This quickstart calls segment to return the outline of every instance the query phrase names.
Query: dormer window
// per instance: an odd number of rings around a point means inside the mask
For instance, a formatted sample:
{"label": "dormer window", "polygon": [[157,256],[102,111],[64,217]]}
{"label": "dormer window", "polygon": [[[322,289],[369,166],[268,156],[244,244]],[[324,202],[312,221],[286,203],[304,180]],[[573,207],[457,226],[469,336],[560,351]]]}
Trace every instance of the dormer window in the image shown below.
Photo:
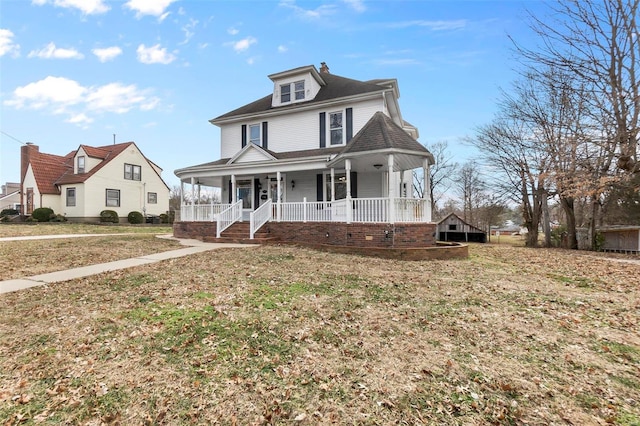
{"label": "dormer window", "polygon": [[305,96],[305,88],[304,79],[303,81],[299,81],[294,83],[295,96],[295,100],[304,100]]}
{"label": "dormer window", "polygon": [[287,103],[291,102],[292,98],[292,90],[295,101],[305,100],[305,82],[306,81],[303,80],[292,83],[280,85],[280,99],[281,103]]}
{"label": "dormer window", "polygon": [[282,85],[280,86],[281,98],[281,103],[286,103],[290,102],[291,98],[291,89],[290,84],[285,84],[287,85]]}
{"label": "dormer window", "polygon": [[77,172],[78,174],[85,173],[85,156],[78,156],[77,159]]}

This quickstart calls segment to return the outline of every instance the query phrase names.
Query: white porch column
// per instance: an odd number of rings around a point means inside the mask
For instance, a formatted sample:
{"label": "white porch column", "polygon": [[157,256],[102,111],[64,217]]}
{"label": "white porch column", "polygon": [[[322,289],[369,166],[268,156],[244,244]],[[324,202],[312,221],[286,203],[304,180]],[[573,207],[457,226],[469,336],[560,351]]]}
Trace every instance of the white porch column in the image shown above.
{"label": "white porch column", "polygon": [[234,174],[232,174],[231,177],[231,189],[230,187],[231,193],[231,198],[232,204],[235,204],[237,201],[236,179],[236,178]]}
{"label": "white porch column", "polygon": [[430,171],[430,167],[428,159],[423,159],[423,184],[424,188],[422,197],[425,201],[423,220],[426,222],[432,222],[432,207],[431,192]]}
{"label": "white porch column", "polygon": [[183,215],[183,209],[185,208],[184,197],[185,190],[184,189],[184,182],[181,178],[180,181],[180,216],[179,220],[181,221],[184,220]]}
{"label": "white porch column", "polygon": [[388,186],[389,208],[389,223],[395,223],[395,206],[396,190],[397,186],[394,171],[394,158],[393,154],[389,154],[387,158],[388,168]]}
{"label": "white porch column", "polygon": [[192,177],[190,181],[191,185],[191,199],[192,197],[191,204],[191,220],[194,221],[196,220],[195,213],[195,179]]}
{"label": "white porch column", "polygon": [[400,194],[399,194],[401,198],[408,198],[406,194],[405,188],[404,175],[404,170],[401,170],[400,173]]}
{"label": "white porch column", "polygon": [[331,168],[331,190],[330,199],[332,203],[335,201],[335,169],[333,168]]}
{"label": "white porch column", "polygon": [[277,185],[277,199],[276,210],[277,221],[280,222],[281,220],[281,201],[282,197],[281,178],[281,172],[277,170],[277,177],[276,175]]}
{"label": "white porch column", "polygon": [[351,223],[352,219],[352,214],[353,212],[351,200],[351,181],[350,177],[351,167],[351,163],[350,159],[346,159],[345,162],[346,186],[346,223]]}

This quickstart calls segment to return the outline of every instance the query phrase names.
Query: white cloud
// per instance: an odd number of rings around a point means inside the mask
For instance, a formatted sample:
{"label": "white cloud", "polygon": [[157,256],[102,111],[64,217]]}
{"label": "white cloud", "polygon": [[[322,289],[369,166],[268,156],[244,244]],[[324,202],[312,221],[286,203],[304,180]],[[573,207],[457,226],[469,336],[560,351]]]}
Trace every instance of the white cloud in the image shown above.
{"label": "white cloud", "polygon": [[230,27],[227,31],[228,34],[233,35],[237,35],[239,32],[239,30],[233,27]]}
{"label": "white cloud", "polygon": [[184,25],[181,29],[185,34],[185,39],[179,44],[187,44],[194,35],[195,34],[195,30],[199,22],[196,20],[192,19],[191,18],[189,23]]}
{"label": "white cloud", "polygon": [[84,58],[84,55],[74,49],[57,48],[53,42],[51,42],[41,50],[35,50],[31,51],[28,55],[29,58],[36,57],[43,59],[80,59]]}
{"label": "white cloud", "polygon": [[366,7],[363,0],[342,0],[357,12],[360,13],[366,11]]}
{"label": "white cloud", "polygon": [[57,7],[68,8],[74,8],[80,10],[84,15],[100,14],[105,13],[111,9],[103,0],[33,0],[32,4],[40,6],[50,3]]}
{"label": "white cloud", "polygon": [[278,48],[278,52],[280,53],[284,53],[288,51],[288,48],[287,47],[283,45],[279,45]]}
{"label": "white cloud", "polygon": [[87,90],[75,81],[61,77],[56,77],[48,76],[45,79],[16,88],[13,93],[13,98],[4,102],[7,106],[13,106],[19,109],[22,108],[39,109],[53,106],[57,108],[64,106],[77,104],[81,102],[83,97]]}
{"label": "white cloud", "polygon": [[13,32],[7,29],[0,29],[0,58],[6,54],[11,54],[18,57],[19,53],[20,46],[13,41],[14,36]]}
{"label": "white cloud", "polygon": [[146,15],[156,16],[161,22],[170,14],[166,10],[175,0],[128,0],[124,6],[137,13],[135,17],[139,19]]}
{"label": "white cloud", "polygon": [[122,53],[122,49],[117,46],[114,46],[106,48],[96,48],[92,50],[93,54],[98,57],[99,61],[105,63],[103,62],[111,61]]}
{"label": "white cloud", "polygon": [[253,37],[250,36],[245,38],[238,41],[227,43],[227,45],[231,45],[234,50],[238,53],[245,51],[253,44],[257,43],[257,39]]}
{"label": "white cloud", "polygon": [[159,63],[164,64],[168,64],[172,62],[177,58],[173,53],[168,53],[166,48],[161,48],[159,43],[153,46],[147,47],[142,43],[137,49],[138,59],[141,63],[150,64]]}
{"label": "white cloud", "polygon": [[448,21],[444,20],[433,21],[427,20],[416,20],[408,21],[392,22],[384,24],[385,27],[390,28],[397,28],[399,29],[412,27],[417,26],[422,27],[426,27],[434,31],[455,30],[464,28],[467,24],[467,20],[460,19],[462,20],[452,20]]}
{"label": "white cloud", "polygon": [[135,85],[124,85],[117,82],[99,86],[84,87],[76,81],[61,77],[48,76],[44,79],[15,89],[10,99],[4,101],[4,105],[18,109],[45,110],[55,115],[67,115],[66,122],[84,126],[94,121],[92,115],[106,113],[122,114],[135,109],[146,111],[154,109],[160,104],[160,100],[152,94],[150,89],[141,90]]}
{"label": "white cloud", "polygon": [[332,15],[336,13],[336,5],[327,5],[329,4],[322,5],[314,9],[305,9],[301,7],[296,4],[295,0],[281,0],[279,4],[280,7],[284,7],[290,9],[294,12],[297,17],[307,20],[316,20],[326,16]]}

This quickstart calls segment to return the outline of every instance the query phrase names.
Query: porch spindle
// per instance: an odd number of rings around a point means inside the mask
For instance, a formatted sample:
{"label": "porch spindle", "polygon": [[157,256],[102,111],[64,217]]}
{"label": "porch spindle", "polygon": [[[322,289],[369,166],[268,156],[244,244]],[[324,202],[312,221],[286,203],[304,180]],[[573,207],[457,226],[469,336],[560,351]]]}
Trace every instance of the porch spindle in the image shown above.
{"label": "porch spindle", "polygon": [[307,221],[307,198],[305,197],[303,197],[303,222],[306,223]]}

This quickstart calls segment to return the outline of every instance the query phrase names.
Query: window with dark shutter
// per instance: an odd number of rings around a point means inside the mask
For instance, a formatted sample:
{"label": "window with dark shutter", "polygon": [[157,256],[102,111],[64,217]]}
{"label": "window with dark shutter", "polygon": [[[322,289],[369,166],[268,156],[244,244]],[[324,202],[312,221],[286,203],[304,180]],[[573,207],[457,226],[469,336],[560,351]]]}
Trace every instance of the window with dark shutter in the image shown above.
{"label": "window with dark shutter", "polygon": [[247,143],[247,125],[242,125],[241,128],[241,147],[245,147]]}
{"label": "window with dark shutter", "polygon": [[353,112],[352,108],[346,108],[346,143],[349,143],[353,136]]}
{"label": "window with dark shutter", "polygon": [[326,147],[326,113],[322,112],[320,113],[319,114],[319,147],[322,148]]}
{"label": "window with dark shutter", "polygon": [[262,146],[264,149],[268,149],[268,122],[262,122]]}

